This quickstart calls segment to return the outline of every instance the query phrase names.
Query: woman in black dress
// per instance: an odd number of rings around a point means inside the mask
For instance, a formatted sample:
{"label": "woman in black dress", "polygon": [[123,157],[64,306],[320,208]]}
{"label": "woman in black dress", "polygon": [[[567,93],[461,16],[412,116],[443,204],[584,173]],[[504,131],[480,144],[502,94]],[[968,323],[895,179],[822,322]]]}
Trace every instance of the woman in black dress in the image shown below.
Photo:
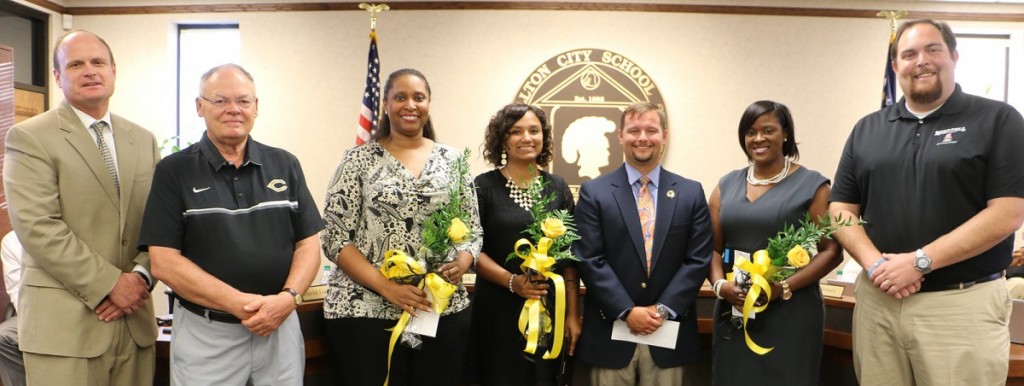
{"label": "woman in black dress", "polygon": [[[523,104],[510,104],[499,111],[489,122],[482,152],[485,159],[497,168],[476,177],[477,194],[484,237],[482,249],[477,262],[478,279],[475,288],[473,304],[472,346],[469,353],[471,372],[470,381],[484,385],[552,385],[556,382],[561,359],[547,360],[540,359],[541,349],[530,359],[523,351],[526,342],[516,326],[525,299],[554,295],[547,284],[540,284],[541,278],[531,278],[523,274],[519,266],[524,261],[517,257],[507,259],[518,239],[530,237],[524,232],[532,221],[529,209],[532,204],[526,190],[531,180],[538,175],[547,183],[543,191],[543,197],[555,193],[548,210],[565,209],[571,212],[574,206],[573,197],[564,180],[542,170],[552,159],[552,145],[551,130],[541,109]],[[578,307],[578,275],[576,267],[559,261],[554,270],[565,278],[567,303],[565,329],[567,338],[562,354],[571,356],[581,329],[580,313]]]}
{"label": "woman in black dress", "polygon": [[772,284],[768,308],[747,322],[747,330],[756,344],[775,349],[764,355],[756,355],[746,345],[742,326],[736,324],[730,309],[742,307],[747,290],[725,279],[725,273],[732,271],[736,251],[751,253],[767,247],[768,238],[775,236],[785,225],[797,226],[808,212],[812,219],[827,215],[829,181],[822,175],[795,162],[799,157],[792,118],[787,107],[773,101],[757,101],[747,108],[738,126],[738,139],[750,165],[729,173],[721,178],[709,201],[714,242],[714,252],[709,279],[719,299],[716,305],[714,330],[713,377],[716,386],[753,384],[794,386],[819,384],[819,372],[823,341],[824,306],[818,282],[842,261],[838,243],[823,238],[817,246],[818,253],[811,258],[810,263],[788,279]]}

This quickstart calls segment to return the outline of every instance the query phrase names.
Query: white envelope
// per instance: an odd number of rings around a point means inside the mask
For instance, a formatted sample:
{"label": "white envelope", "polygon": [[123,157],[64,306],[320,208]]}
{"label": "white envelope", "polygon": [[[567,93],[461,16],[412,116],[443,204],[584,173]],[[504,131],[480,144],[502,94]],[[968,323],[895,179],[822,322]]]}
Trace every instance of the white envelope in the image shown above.
{"label": "white envelope", "polygon": [[[431,307],[429,311],[416,310],[416,316],[411,318],[411,319],[407,325],[405,331],[414,333],[430,337],[436,337],[437,328],[439,323],[440,315]],[[435,301],[431,292],[427,291],[427,298],[432,304]]]}
{"label": "white envelope", "polygon": [[[748,280],[749,274],[735,265],[733,267],[734,282],[737,286],[744,281]],[[750,253],[742,251],[734,250],[734,262],[741,258],[750,262]],[[731,306],[731,315],[734,316],[742,317],[743,315],[742,309],[739,309],[735,306]],[[752,312],[747,319],[751,320],[756,319],[756,313]]]}
{"label": "white envelope", "polygon": [[679,328],[679,322],[669,320],[665,320],[663,325],[652,334],[648,335],[634,335],[630,330],[626,321],[616,320],[613,324],[611,339],[615,340],[639,343],[671,349],[675,349]]}
{"label": "white envelope", "polygon": [[407,325],[405,331],[431,337],[436,337],[440,316],[432,307],[429,312],[418,310],[416,312],[416,316],[411,318],[410,322]]}

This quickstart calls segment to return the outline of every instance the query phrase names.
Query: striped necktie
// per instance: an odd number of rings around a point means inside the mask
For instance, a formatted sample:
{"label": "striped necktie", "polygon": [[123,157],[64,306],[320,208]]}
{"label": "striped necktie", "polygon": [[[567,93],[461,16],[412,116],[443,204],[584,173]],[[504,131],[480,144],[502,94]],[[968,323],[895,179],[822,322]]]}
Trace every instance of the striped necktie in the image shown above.
{"label": "striped necktie", "polygon": [[114,186],[120,198],[120,189],[116,166],[115,166],[111,152],[104,138],[103,132],[108,126],[104,121],[97,121],[89,127],[95,132],[97,145],[101,155],[104,160],[107,169],[112,178]]}
{"label": "striped necktie", "polygon": [[650,179],[644,176],[639,179],[641,185],[638,195],[638,208],[640,221],[646,256],[646,266],[648,275],[650,275],[652,264],[652,250],[655,221],[655,214],[653,202],[648,186]]}

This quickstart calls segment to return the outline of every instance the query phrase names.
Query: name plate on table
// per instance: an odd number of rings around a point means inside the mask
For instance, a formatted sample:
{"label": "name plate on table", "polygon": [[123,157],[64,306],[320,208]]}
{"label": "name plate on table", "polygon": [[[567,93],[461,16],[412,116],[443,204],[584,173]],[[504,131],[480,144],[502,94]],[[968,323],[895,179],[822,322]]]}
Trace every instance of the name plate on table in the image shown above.
{"label": "name plate on table", "polygon": [[311,286],[306,290],[302,296],[304,302],[307,302],[317,300],[324,300],[328,285],[314,285],[316,286]]}
{"label": "name plate on table", "polygon": [[823,296],[833,298],[842,298],[844,291],[845,287],[836,285],[826,284],[820,284],[821,291]]}

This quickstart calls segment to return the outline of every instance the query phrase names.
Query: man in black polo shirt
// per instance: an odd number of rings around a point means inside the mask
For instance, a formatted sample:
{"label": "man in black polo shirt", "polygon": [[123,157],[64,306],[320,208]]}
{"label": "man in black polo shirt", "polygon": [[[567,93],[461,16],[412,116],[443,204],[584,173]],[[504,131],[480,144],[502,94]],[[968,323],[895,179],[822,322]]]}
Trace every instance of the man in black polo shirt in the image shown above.
{"label": "man in black polo shirt", "polygon": [[1008,371],[1010,301],[1002,271],[1011,261],[1013,232],[1023,224],[1024,209],[1024,153],[1018,149],[1024,141],[1024,118],[1007,104],[965,94],[954,81],[954,70],[958,56],[955,37],[947,24],[919,19],[901,24],[892,48],[893,66],[905,97],[895,104],[860,119],[848,139],[833,184],[830,213],[867,220],[866,226],[845,228],[835,235],[848,252],[866,269],[858,279],[853,334],[854,366],[861,385],[1003,385]]}
{"label": "man in black polo shirt", "polygon": [[298,160],[290,153],[258,143],[249,136],[259,107],[252,76],[241,67],[231,64],[214,67],[203,75],[196,106],[208,129],[200,142],[162,160],[157,166],[143,221],[140,249],[150,251],[153,274],[176,292],[174,333],[172,337],[172,384],[234,385],[251,384],[301,385],[304,366],[304,346],[295,309],[316,273],[320,261],[318,233],[324,226],[309,192]]}

